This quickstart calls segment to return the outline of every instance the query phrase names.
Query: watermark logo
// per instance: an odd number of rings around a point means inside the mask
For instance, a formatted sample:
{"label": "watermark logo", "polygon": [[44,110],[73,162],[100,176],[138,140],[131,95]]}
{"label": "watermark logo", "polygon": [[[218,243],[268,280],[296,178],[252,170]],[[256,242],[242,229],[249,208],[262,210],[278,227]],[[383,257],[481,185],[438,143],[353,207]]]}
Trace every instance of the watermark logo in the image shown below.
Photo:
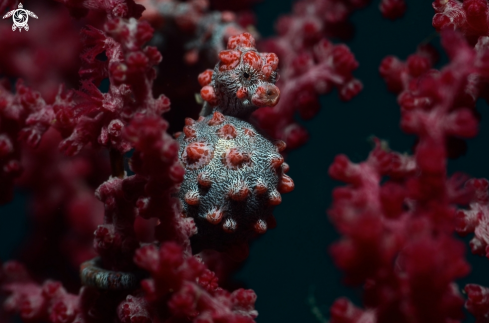
{"label": "watermark logo", "polygon": [[19,2],[18,8],[11,11],[4,15],[3,18],[4,19],[8,18],[12,16],[13,18],[13,22],[12,29],[14,32],[17,28],[21,33],[23,27],[27,32],[29,29],[29,27],[27,23],[28,21],[28,17],[30,16],[37,19],[39,18],[32,12],[28,10],[23,9],[23,5]]}

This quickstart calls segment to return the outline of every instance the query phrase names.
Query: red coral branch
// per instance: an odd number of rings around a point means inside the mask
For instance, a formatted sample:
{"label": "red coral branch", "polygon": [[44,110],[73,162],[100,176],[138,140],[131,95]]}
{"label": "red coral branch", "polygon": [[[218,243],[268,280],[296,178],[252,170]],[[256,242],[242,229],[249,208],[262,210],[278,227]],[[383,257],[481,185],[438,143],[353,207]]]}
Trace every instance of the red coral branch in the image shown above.
{"label": "red coral branch", "polygon": [[437,30],[448,29],[456,29],[463,33],[471,44],[475,44],[478,40],[480,36],[488,36],[489,20],[488,22],[489,12],[487,0],[468,0],[461,2],[457,0],[436,0],[432,3],[435,13],[432,24]]}
{"label": "red coral branch", "polygon": [[[60,105],[57,109],[57,119],[64,133],[68,133],[71,126],[71,133],[62,143],[60,148],[69,155],[73,155],[79,152],[83,146],[89,143],[96,146],[101,145],[125,153],[131,149],[131,145],[122,136],[123,129],[136,114],[160,115],[169,109],[169,100],[166,96],[162,95],[155,100],[152,95],[152,83],[156,75],[153,66],[159,63],[162,58],[160,53],[152,46],[143,47],[144,43],[151,39],[153,30],[146,22],[137,22],[134,18],[128,21],[117,19],[108,22],[105,26],[107,34],[90,26],[84,30],[86,51],[82,54],[83,64],[79,74],[83,77],[82,86],[82,91],[78,91],[77,102],[65,105]],[[109,78],[110,85],[108,93],[102,93],[97,87],[104,78]],[[103,53],[107,56],[107,61],[98,60],[96,56]]]}
{"label": "red coral branch", "polygon": [[68,323],[75,322],[82,323],[78,296],[68,293],[62,286],[60,282],[47,280],[42,286],[34,282],[29,276],[22,264],[12,261],[4,264],[0,272],[2,287],[3,292],[10,293],[8,297],[3,304],[3,309],[8,312],[14,312],[19,313],[24,322],[42,322],[48,321],[54,323]]}
{"label": "red coral branch", "polygon": [[[230,293],[218,287],[216,277],[196,256],[185,256],[182,248],[174,243],[164,243],[158,251],[154,246],[147,246],[139,249],[135,256],[135,262],[140,266],[151,273],[151,278],[142,282],[142,286],[160,321],[203,322],[245,323],[253,322],[257,315],[254,306],[256,295],[252,290],[239,289]],[[167,303],[168,308],[160,306]]]}
{"label": "red coral branch", "polygon": [[35,92],[23,85],[23,81],[19,80],[16,85],[16,93],[14,94],[9,91],[10,86],[6,80],[3,80],[3,84],[0,84],[0,179],[2,183],[0,186],[0,204],[8,202],[12,199],[13,184],[13,180],[21,174],[21,163],[20,159],[21,149],[20,139],[31,147],[35,147],[39,144],[41,137],[48,128],[54,118],[54,114],[51,106],[47,105],[38,92]]}
{"label": "red coral branch", "polygon": [[[488,220],[489,218],[489,192],[488,194],[489,182],[485,179],[472,179],[466,184],[468,188],[474,191],[474,197],[470,204],[468,209],[462,209],[457,212],[457,217],[456,228],[457,232],[463,236],[474,233],[474,237],[470,240],[470,245],[472,253],[489,258],[489,237],[487,229],[489,224]],[[469,284],[464,287],[467,294],[467,299],[465,305],[468,311],[475,316],[478,323],[487,322],[489,315],[489,305],[488,288],[474,284]]]}
{"label": "red coral branch", "polygon": [[[365,163],[353,164],[344,156],[338,156],[329,171],[333,178],[350,183],[347,187],[336,189],[333,194],[334,201],[329,213],[334,224],[343,235],[342,240],[331,247],[331,251],[337,265],[346,272],[346,280],[351,283],[363,284],[365,288],[364,302],[368,308],[375,309],[376,322],[407,322],[409,317],[418,322],[434,322],[460,318],[463,301],[453,281],[468,274],[469,266],[465,261],[463,244],[453,237],[456,203],[467,203],[471,191],[462,187],[467,178],[456,175],[446,178],[446,141],[449,136],[464,138],[473,137],[477,131],[477,121],[465,106],[461,106],[459,98],[467,96],[470,75],[477,72],[477,54],[458,34],[445,32],[442,37],[443,45],[451,59],[451,63],[440,71],[432,71],[425,73],[411,83],[409,89],[414,96],[424,99],[422,104],[402,106],[401,126],[405,132],[416,134],[419,139],[413,158],[390,152],[378,142]],[[358,322],[365,315],[360,313],[349,318],[350,311],[340,311],[339,307],[350,307],[336,304],[333,308],[345,322]]]}
{"label": "red coral branch", "polygon": [[159,241],[175,241],[184,246],[187,253],[191,253],[188,239],[195,231],[193,221],[182,217],[178,202],[174,197],[177,185],[183,181],[184,170],[178,159],[178,143],[165,132],[169,124],[157,117],[145,117],[141,116],[134,119],[126,131],[125,135],[135,147],[135,151],[131,161],[131,168],[137,175],[124,180],[128,188],[132,186],[139,189],[136,204],[138,215],[144,218],[157,218],[159,223],[156,229],[155,238]]}
{"label": "red coral branch", "polygon": [[[132,260],[134,252],[140,245],[134,227],[134,221],[138,214],[146,218],[160,218],[159,228],[167,233],[173,230],[177,231],[166,239],[175,239],[184,244],[188,237],[178,239],[179,230],[184,230],[189,236],[193,230],[178,225],[180,214],[177,203],[171,196],[183,178],[183,170],[177,158],[178,145],[166,132],[168,124],[159,116],[169,109],[169,100],[163,94],[156,100],[152,94],[152,85],[156,74],[153,66],[161,61],[161,54],[153,47],[142,47],[152,36],[152,29],[146,22],[138,22],[133,19],[127,20],[116,19],[108,22],[104,28],[111,37],[96,28],[85,29],[87,51],[82,56],[85,63],[80,72],[86,79],[82,84],[84,92],[78,92],[78,101],[63,103],[62,97],[56,108],[56,115],[60,121],[58,127],[65,133],[72,131],[69,137],[62,142],[60,148],[69,154],[75,154],[87,143],[105,145],[110,149],[114,176],[100,186],[95,194],[105,205],[105,224],[98,227],[95,233],[94,247],[102,258],[104,269],[129,271],[135,268]],[[132,148],[136,149],[131,162],[131,168],[137,175],[126,177],[121,165],[122,155]],[[110,84],[108,93],[103,93],[95,87],[107,76]],[[101,61],[95,58],[101,53],[106,53],[107,61]]]}

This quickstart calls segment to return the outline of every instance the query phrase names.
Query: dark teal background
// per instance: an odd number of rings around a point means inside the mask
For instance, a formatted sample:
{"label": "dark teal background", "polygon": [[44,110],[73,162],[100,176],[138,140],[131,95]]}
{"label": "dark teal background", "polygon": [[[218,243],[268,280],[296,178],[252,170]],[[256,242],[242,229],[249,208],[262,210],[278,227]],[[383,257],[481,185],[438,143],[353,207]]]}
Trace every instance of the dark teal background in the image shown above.
{"label": "dark teal background", "polygon": [[[312,289],[317,303],[326,318],[329,314],[329,307],[337,297],[348,296],[360,305],[361,290],[345,288],[341,283],[341,274],[334,266],[327,252],[328,246],[339,237],[327,219],[326,211],[331,203],[331,190],[339,184],[328,177],[327,170],[335,155],[343,152],[356,162],[364,160],[371,148],[368,138],[374,135],[388,141],[392,149],[401,152],[409,152],[415,138],[403,134],[399,128],[400,114],[395,95],[388,92],[378,72],[379,63],[387,55],[395,55],[403,59],[415,51],[418,44],[434,34],[431,22],[434,13],[430,1],[409,1],[406,16],[394,22],[383,19],[378,9],[379,0],[375,0],[370,6],[353,14],[352,20],[356,28],[354,37],[346,42],[361,65],[354,75],[364,83],[364,89],[359,96],[346,103],[340,101],[335,91],[321,99],[322,109],[314,119],[303,123],[311,134],[307,145],[290,153],[287,160],[291,169],[289,174],[294,180],[297,189],[283,197],[283,202],[274,212],[279,226],[252,244],[249,260],[236,276],[259,294],[256,306],[259,313],[258,322],[318,322],[306,301]],[[486,102],[478,102],[478,108],[482,116],[480,136],[468,142],[467,155],[449,163],[449,172],[463,171],[473,176],[489,178],[487,146],[489,142],[489,114]],[[20,242],[27,226],[25,200],[21,193],[12,204],[0,208],[0,259],[5,260],[11,258],[12,252]],[[273,23],[280,15],[290,12],[292,0],[267,0],[256,6],[258,29],[264,37],[273,35]],[[461,286],[469,282],[489,286],[489,260],[467,254],[474,270],[469,277],[459,282]],[[439,47],[439,38],[435,37],[432,44]],[[471,317],[467,322],[474,322]],[[446,63],[443,57],[441,64]]]}

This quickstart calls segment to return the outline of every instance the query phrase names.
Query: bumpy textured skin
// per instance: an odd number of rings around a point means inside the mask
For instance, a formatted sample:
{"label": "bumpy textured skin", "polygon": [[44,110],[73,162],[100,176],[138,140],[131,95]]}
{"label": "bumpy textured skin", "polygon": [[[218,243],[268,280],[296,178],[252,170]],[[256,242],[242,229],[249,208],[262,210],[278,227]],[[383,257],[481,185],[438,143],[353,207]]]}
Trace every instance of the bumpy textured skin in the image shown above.
{"label": "bumpy textured skin", "polygon": [[[274,221],[272,213],[274,206],[281,202],[280,193],[290,192],[294,186],[293,181],[285,173],[288,169],[280,152],[286,147],[282,141],[273,143],[244,119],[252,112],[262,106],[274,106],[278,101],[280,92],[274,84],[277,76],[275,70],[279,60],[275,54],[257,53],[254,47],[254,41],[250,34],[245,33],[229,39],[228,50],[220,53],[221,60],[213,71],[207,70],[199,76],[199,81],[203,87],[202,96],[206,102],[203,115],[198,120],[186,119],[186,125],[181,133],[176,134],[180,146],[179,157],[186,170],[185,176],[179,192],[179,196],[185,216],[194,218],[198,231],[192,238],[194,252],[208,248],[223,250],[235,244],[246,242],[257,234],[261,234],[274,225]],[[210,114],[205,111],[206,107],[214,111]]]}
{"label": "bumpy textured skin", "polygon": [[[255,130],[249,123],[231,116],[223,116],[222,123],[213,124],[216,114],[203,118],[188,127],[196,132],[194,136],[180,135],[178,139],[180,146],[179,155],[186,168],[186,174],[180,190],[179,197],[182,202],[184,214],[195,219],[198,230],[195,240],[199,246],[204,245],[211,248],[220,249],[223,244],[249,240],[254,232],[265,231],[275,204],[280,203],[280,195],[276,188],[283,177],[289,177],[282,171],[286,167],[277,147]],[[201,157],[195,160],[190,150],[202,150]],[[233,134],[226,134],[226,129],[234,129]]]}

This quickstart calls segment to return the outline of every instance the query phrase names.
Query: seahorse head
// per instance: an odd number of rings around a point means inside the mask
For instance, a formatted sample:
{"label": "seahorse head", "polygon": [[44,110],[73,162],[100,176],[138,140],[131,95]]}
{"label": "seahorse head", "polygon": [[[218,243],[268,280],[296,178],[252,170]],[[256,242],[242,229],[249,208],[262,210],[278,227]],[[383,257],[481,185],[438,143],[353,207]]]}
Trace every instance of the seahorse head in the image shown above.
{"label": "seahorse head", "polygon": [[274,106],[279,102],[280,92],[275,85],[278,76],[277,72],[278,58],[274,53],[259,53],[255,47],[255,41],[251,34],[245,32],[239,35],[231,37],[228,41],[227,48],[219,53],[219,61],[213,70],[207,70],[199,75],[199,81],[202,86],[201,97],[216,110],[228,115],[245,118],[260,107]]}

